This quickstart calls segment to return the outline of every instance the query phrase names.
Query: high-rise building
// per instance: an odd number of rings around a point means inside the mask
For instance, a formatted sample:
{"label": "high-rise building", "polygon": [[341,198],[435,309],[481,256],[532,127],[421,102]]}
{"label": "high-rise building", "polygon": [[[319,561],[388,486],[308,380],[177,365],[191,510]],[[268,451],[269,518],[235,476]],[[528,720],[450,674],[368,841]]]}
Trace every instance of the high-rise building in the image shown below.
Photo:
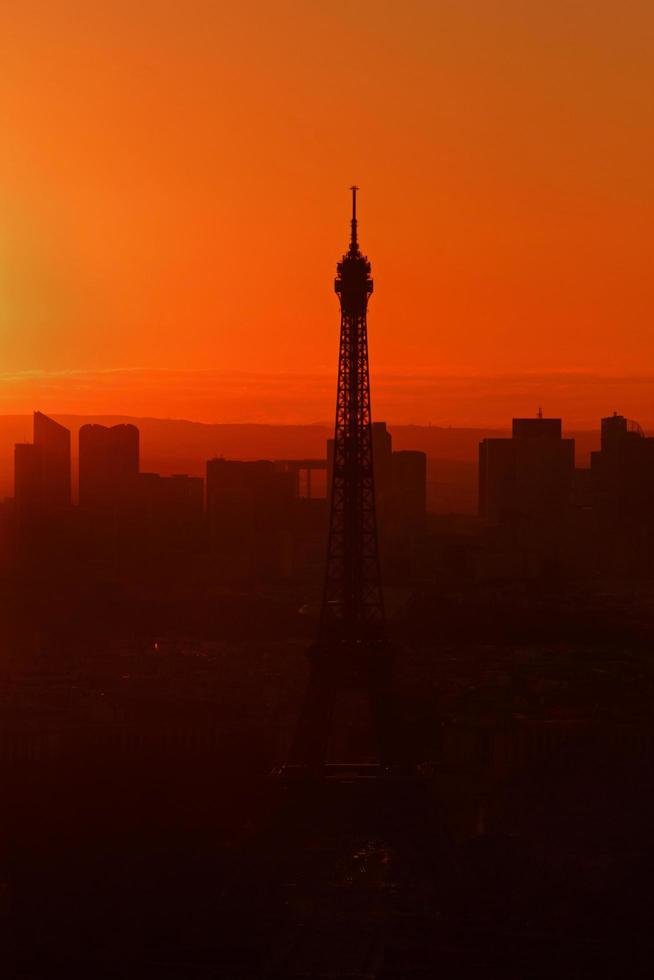
{"label": "high-rise building", "polygon": [[375,491],[378,513],[383,514],[388,498],[392,492],[393,471],[392,458],[392,438],[385,421],[375,421],[371,423],[372,437],[373,460],[375,483]]}
{"label": "high-rise building", "polygon": [[482,440],[479,449],[479,515],[489,524],[511,523],[523,521],[545,523],[561,518],[570,506],[574,474],[574,440],[561,438],[561,419],[537,417],[533,418],[513,419],[512,439],[492,438]]}
{"label": "high-rise building", "polygon": [[418,525],[424,521],[426,514],[427,458],[425,452],[405,450],[393,452],[391,458],[391,476],[392,496],[391,517],[398,523],[408,525]]}
{"label": "high-rise building", "polygon": [[14,495],[17,514],[19,518],[24,518],[38,513],[42,506],[42,455],[40,449],[32,443],[19,443],[14,446]]}
{"label": "high-rise building", "polygon": [[79,429],[79,502],[81,507],[109,509],[122,502],[133,487],[139,470],[139,429],[130,423],[109,427],[96,424],[86,424]]}
{"label": "high-rise building", "polygon": [[158,525],[179,525],[199,518],[203,513],[204,482],[202,478],[181,474],[163,476],[157,473],[140,473],[137,478],[133,496],[145,521]]}
{"label": "high-rise building", "polygon": [[71,431],[37,410],[34,414],[34,444],[41,452],[43,499],[46,507],[55,509],[68,506],[71,501]]}
{"label": "high-rise building", "polygon": [[286,469],[278,469],[272,460],[245,461],[216,458],[206,462],[206,499],[210,533],[218,537],[227,531],[224,509],[226,500],[241,500],[240,509],[257,517],[257,521],[277,521],[297,494],[297,478],[295,473]]}
{"label": "high-rise building", "polygon": [[651,519],[654,490],[654,439],[646,437],[639,424],[615,413],[601,420],[601,450],[591,454],[591,483],[594,507],[600,516],[614,524],[632,523]]}
{"label": "high-rise building", "polygon": [[279,568],[290,533],[291,508],[298,495],[297,473],[290,469],[278,466],[271,460],[244,461],[215,458],[206,463],[206,505],[209,534],[214,550],[225,562],[230,563],[236,574],[248,575],[258,571],[269,571]]}
{"label": "high-rise building", "polygon": [[68,507],[71,501],[71,448],[70,431],[41,412],[35,412],[33,419],[33,444],[16,444],[14,456],[15,468],[15,496],[17,513],[21,516],[44,516]]}

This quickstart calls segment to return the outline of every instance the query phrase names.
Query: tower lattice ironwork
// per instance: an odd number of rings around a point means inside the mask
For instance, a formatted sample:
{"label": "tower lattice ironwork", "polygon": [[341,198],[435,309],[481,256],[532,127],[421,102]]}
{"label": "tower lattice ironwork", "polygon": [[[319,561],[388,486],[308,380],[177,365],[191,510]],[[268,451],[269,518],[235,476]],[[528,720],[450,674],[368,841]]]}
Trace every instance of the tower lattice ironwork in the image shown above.
{"label": "tower lattice ironwork", "polygon": [[384,637],[384,607],[381,583],[376,516],[367,332],[367,305],[373,289],[370,261],[360,252],[357,230],[357,187],[352,187],[352,213],[350,245],[337,267],[335,287],[341,306],[340,343],[327,562],[318,642],[309,650],[310,674],[305,700],[291,751],[291,763],[315,771],[321,769],[327,759],[335,705],[341,691],[358,688],[367,695],[379,761],[385,764],[393,755],[390,700],[392,652]]}
{"label": "tower lattice ironwork", "polygon": [[357,187],[353,185],[350,247],[338,264],[334,290],[340,299],[341,317],[336,412],[333,451],[330,519],[325,584],[321,617],[320,638],[324,641],[334,637],[347,640],[366,640],[377,634],[384,619],[383,593],[381,588],[375,501],[367,328],[367,305],[373,289],[370,261],[361,253],[358,242],[356,204]]}

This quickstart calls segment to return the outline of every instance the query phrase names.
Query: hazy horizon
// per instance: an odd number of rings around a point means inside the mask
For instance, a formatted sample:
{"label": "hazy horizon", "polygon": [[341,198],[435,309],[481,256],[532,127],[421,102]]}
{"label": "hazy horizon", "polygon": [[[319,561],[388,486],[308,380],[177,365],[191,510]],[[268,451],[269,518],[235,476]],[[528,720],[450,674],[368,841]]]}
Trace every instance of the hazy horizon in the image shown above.
{"label": "hazy horizon", "polygon": [[[265,424],[280,425],[333,424],[336,371],[317,374],[202,371],[164,371],[109,369],[98,371],[37,371],[0,374],[0,415],[30,414],[35,409],[54,415],[132,415],[138,417],[186,419],[207,424]],[[597,429],[601,418],[615,411],[640,422],[645,428],[654,427],[654,374],[615,375],[574,372],[481,375],[383,372],[371,370],[373,417],[402,425],[426,425],[463,428],[507,428],[513,417],[529,417],[542,410],[545,415],[563,418],[565,429]]]}

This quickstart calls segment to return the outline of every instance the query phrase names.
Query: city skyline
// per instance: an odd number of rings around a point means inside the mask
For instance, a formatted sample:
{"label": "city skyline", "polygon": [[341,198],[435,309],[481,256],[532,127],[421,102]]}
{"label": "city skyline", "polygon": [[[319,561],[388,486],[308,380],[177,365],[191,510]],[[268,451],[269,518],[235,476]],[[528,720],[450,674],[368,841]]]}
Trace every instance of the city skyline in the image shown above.
{"label": "city skyline", "polygon": [[4,632],[0,666],[0,940],[11,977],[353,979],[604,977],[639,980],[651,974],[654,771],[654,278],[651,274],[654,6],[651,0],[405,0],[191,0],[22,0],[0,6],[0,116],[0,604]]}

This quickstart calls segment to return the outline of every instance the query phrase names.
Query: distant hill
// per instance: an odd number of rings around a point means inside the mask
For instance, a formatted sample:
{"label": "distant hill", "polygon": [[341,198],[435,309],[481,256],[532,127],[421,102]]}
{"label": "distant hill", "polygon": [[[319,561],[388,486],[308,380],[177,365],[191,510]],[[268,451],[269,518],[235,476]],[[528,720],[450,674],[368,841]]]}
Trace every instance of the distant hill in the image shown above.
{"label": "distant hill", "polygon": [[[129,422],[138,426],[141,434],[141,469],[165,474],[180,473],[203,476],[206,460],[214,456],[248,459],[265,458],[308,458],[324,456],[326,441],[331,436],[332,426],[327,424],[298,425],[228,424],[209,424],[180,420],[110,416],[75,416],[54,414],[53,418],[70,429],[72,434],[74,474],[76,467],[77,433],[82,425],[89,422],[110,425]],[[425,452],[429,458],[430,500],[435,510],[453,510],[459,496],[462,510],[472,510],[476,505],[476,465],[479,441],[483,438],[509,435],[508,431],[489,428],[448,428],[433,426],[395,425],[389,423],[395,449],[413,449]],[[13,444],[20,441],[32,441],[32,416],[0,416],[0,498],[13,493]],[[578,466],[588,465],[589,450],[598,446],[599,434],[595,432],[571,432],[565,434],[576,439]]]}

